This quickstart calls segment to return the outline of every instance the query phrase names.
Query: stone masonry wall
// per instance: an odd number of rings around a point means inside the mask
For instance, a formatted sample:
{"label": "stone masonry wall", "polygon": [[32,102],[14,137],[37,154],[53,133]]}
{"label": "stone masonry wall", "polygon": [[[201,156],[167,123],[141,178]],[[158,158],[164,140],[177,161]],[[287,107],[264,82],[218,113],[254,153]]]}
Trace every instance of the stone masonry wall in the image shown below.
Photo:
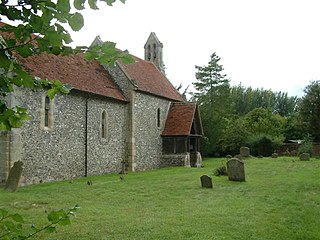
{"label": "stone masonry wall", "polygon": [[5,182],[8,176],[9,170],[9,165],[10,163],[9,158],[9,154],[10,136],[10,132],[6,131],[0,131],[0,185],[3,185]]}
{"label": "stone masonry wall", "polygon": [[[128,128],[127,119],[128,104],[109,101],[108,102],[99,99],[90,102],[88,106],[89,111],[88,120],[88,175],[99,175],[104,173],[117,172],[121,172],[121,162],[127,159],[127,153],[126,136]],[[101,138],[101,116],[103,111],[106,111],[107,115],[107,131],[106,138]]]}
{"label": "stone masonry wall", "polygon": [[[57,95],[53,101],[53,126],[49,130],[41,126],[42,102],[46,92],[38,90],[34,92],[27,90],[20,90],[16,99],[23,106],[28,108],[29,112],[30,118],[24,125],[21,130],[23,173],[24,183],[29,184],[57,180],[69,179],[83,177],[85,174],[85,145],[86,141],[85,137],[86,125],[86,97],[79,94]],[[101,113],[104,109],[108,112],[109,105],[118,105],[106,98],[102,99],[90,97],[88,103],[88,174],[93,175],[118,170],[119,166],[108,169],[114,162],[114,156],[123,156],[125,148],[118,139],[122,137],[122,134],[115,133],[119,147],[116,147],[111,150],[105,143],[100,142],[99,136],[101,117]],[[119,119],[123,118],[125,105],[119,104],[118,112],[109,112],[110,124],[110,128],[112,126],[111,121],[123,122]],[[117,117],[113,116],[115,113]]]}
{"label": "stone masonry wall", "polygon": [[54,121],[51,129],[45,129],[41,124],[42,104],[45,92],[41,91],[31,92],[33,91],[23,90],[19,102],[25,105],[28,109],[30,119],[23,125],[21,134],[23,145],[22,151],[23,171],[22,175],[26,184],[30,184],[49,181],[76,178],[84,176],[84,149],[85,135],[84,131],[85,127],[85,98],[71,94],[67,95],[57,95],[53,101],[53,111]]}
{"label": "stone masonry wall", "polygon": [[[135,136],[136,156],[136,170],[140,171],[145,170],[158,168],[162,166],[161,160],[162,150],[162,139],[161,134],[163,130],[170,102],[168,100],[154,96],[143,93],[137,92],[136,95],[134,105],[134,117],[135,127],[134,132]],[[160,128],[157,125],[157,109],[160,108],[161,124]]]}

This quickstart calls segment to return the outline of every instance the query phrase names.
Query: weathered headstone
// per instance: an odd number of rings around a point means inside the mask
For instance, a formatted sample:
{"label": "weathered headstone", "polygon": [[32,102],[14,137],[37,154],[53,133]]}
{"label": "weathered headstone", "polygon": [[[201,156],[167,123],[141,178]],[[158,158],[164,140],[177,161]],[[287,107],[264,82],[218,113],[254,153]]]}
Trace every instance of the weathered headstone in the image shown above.
{"label": "weathered headstone", "polygon": [[20,179],[22,172],[22,167],[23,163],[20,161],[16,161],[13,166],[10,170],[8,178],[6,182],[5,189],[6,190],[11,192],[15,192],[19,184]]}
{"label": "weathered headstone", "polygon": [[250,148],[246,147],[241,147],[240,150],[240,155],[243,157],[249,157],[250,155]]}
{"label": "weathered headstone", "polygon": [[227,169],[228,177],[230,181],[245,181],[245,176],[244,163],[242,160],[235,158],[233,158],[228,161],[227,162]]}
{"label": "weathered headstone", "polygon": [[236,154],[238,155],[234,155],[233,159],[234,158],[242,160],[243,156],[241,154]]}
{"label": "weathered headstone", "polygon": [[200,178],[201,182],[201,186],[204,188],[213,188],[212,179],[210,176],[206,175],[202,175]]}
{"label": "weathered headstone", "polygon": [[301,153],[299,157],[301,161],[309,161],[310,159],[310,154],[308,153],[302,153],[302,155]]}

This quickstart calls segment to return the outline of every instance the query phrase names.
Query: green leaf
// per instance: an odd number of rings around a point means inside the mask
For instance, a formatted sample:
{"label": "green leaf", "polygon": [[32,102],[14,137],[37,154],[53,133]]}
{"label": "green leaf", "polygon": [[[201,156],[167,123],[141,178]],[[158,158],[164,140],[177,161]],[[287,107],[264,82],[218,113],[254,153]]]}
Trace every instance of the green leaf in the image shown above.
{"label": "green leaf", "polygon": [[121,58],[121,62],[124,64],[131,64],[135,62],[135,61],[131,55],[127,52],[125,52],[125,53]]}
{"label": "green leaf", "polygon": [[83,16],[79,13],[76,13],[72,14],[69,18],[68,22],[73,31],[79,31],[84,25],[84,20]]}
{"label": "green leaf", "polygon": [[58,224],[62,226],[69,225],[71,224],[71,222],[68,216],[66,216],[66,217],[61,219],[58,223]]}
{"label": "green leaf", "polygon": [[90,8],[95,10],[99,9],[97,6],[97,0],[90,0],[88,1]]}
{"label": "green leaf", "polygon": [[116,43],[112,42],[104,42],[102,45],[101,50],[105,53],[111,53],[116,51],[115,47],[116,45]]}
{"label": "green leaf", "polygon": [[16,48],[15,50],[23,57],[25,58],[32,55],[33,53],[30,47],[32,47],[28,44],[21,46]]}
{"label": "green leaf", "polygon": [[58,92],[57,89],[51,89],[49,90],[48,90],[47,94],[50,100],[51,98],[51,101]]}
{"label": "green leaf", "polygon": [[70,84],[65,84],[60,88],[60,92],[66,94],[67,94],[71,91],[72,87]]}
{"label": "green leaf", "polygon": [[82,10],[86,7],[84,7],[85,0],[74,0],[74,7],[78,10]]}
{"label": "green leaf", "polygon": [[58,211],[51,211],[48,215],[47,217],[50,222],[56,224],[54,223],[58,223],[66,214],[64,214],[64,210],[60,210]]}
{"label": "green leaf", "polygon": [[69,0],[58,0],[56,7],[58,11],[59,10],[63,12],[69,13],[71,9],[70,7],[70,3]]}
{"label": "green leaf", "polygon": [[105,1],[109,6],[113,6],[111,5],[116,1],[114,0],[105,0]]}
{"label": "green leaf", "polygon": [[98,57],[97,53],[96,52],[88,51],[84,53],[84,56],[85,60],[90,61],[96,58],[97,57]]}
{"label": "green leaf", "polygon": [[45,39],[46,39],[54,46],[58,46],[62,45],[62,35],[53,30],[49,30],[51,31],[48,31],[45,37]]}

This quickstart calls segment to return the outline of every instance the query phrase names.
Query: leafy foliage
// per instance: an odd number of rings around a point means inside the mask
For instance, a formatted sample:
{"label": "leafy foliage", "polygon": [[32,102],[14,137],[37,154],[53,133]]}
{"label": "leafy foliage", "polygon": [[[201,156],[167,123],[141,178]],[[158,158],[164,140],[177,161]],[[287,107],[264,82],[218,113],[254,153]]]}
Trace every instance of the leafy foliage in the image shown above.
{"label": "leafy foliage", "polygon": [[0,209],[0,240],[10,240],[17,239],[21,240],[28,239],[33,237],[39,233],[45,231],[43,232],[49,233],[56,232],[58,225],[63,226],[71,224],[70,216],[74,216],[76,211],[79,209],[79,205],[76,205],[72,208],[65,210],[61,209],[57,211],[52,211],[47,215],[48,223],[47,225],[40,227],[35,226],[33,223],[27,231],[25,228],[27,224],[21,215],[16,213],[11,215],[6,209]]}
{"label": "leafy foliage", "polygon": [[268,135],[260,134],[261,135],[256,135],[250,136],[252,137],[248,139],[247,144],[250,148],[250,151],[253,156],[262,156],[267,157],[271,156],[274,151],[279,145],[280,143],[273,139],[269,136]]}
{"label": "leafy foliage", "polygon": [[[73,5],[75,9],[71,9],[71,4],[69,0],[62,0],[54,1],[48,0],[44,1],[40,0],[20,0],[16,2],[6,1],[0,1],[0,21],[5,20],[15,21],[15,26],[0,24],[0,116],[0,130],[9,130],[13,127],[20,127],[26,118],[27,113],[26,109],[17,108],[15,109],[7,104],[6,97],[14,91],[15,87],[40,88],[49,88],[48,97],[53,98],[56,93],[68,93],[72,88],[68,85],[64,85],[57,81],[50,82],[46,80],[40,80],[31,76],[20,66],[18,61],[19,57],[26,58],[30,56],[42,53],[61,55],[75,54],[81,52],[86,52],[86,59],[90,60],[95,59],[106,65],[114,65],[116,60],[120,59],[125,63],[133,62],[133,60],[127,51],[122,52],[115,48],[115,43],[108,42],[104,43],[100,46],[84,47],[78,47],[74,49],[68,46],[72,41],[71,36],[64,26],[68,24],[73,31],[79,31],[84,25],[84,19],[80,11],[84,9],[84,4],[88,3],[91,9],[98,9],[98,0],[74,0]],[[111,6],[117,0],[100,0]],[[125,0],[121,0],[124,4]]]}
{"label": "leafy foliage", "polygon": [[307,130],[310,135],[314,138],[314,141],[320,141],[320,80],[316,81],[312,81],[308,86],[306,86],[304,90],[305,96],[302,98],[300,108],[300,116],[302,120],[306,125]]}
{"label": "leafy foliage", "polygon": [[313,140],[311,136],[311,135],[308,134],[303,140],[302,143],[298,149],[298,153],[299,155],[303,153],[309,153],[311,157],[313,153],[313,148],[312,144]]}
{"label": "leafy foliage", "polygon": [[210,155],[217,151],[218,142],[222,135],[222,131],[225,127],[227,118],[231,112],[231,105],[229,99],[229,79],[227,79],[225,74],[222,73],[223,67],[220,63],[220,56],[219,58],[215,52],[211,56],[207,66],[196,66],[196,75],[197,81],[193,83],[194,86],[197,92],[193,94],[193,99],[199,103],[203,126],[206,138],[202,140],[202,149],[205,155]]}
{"label": "leafy foliage", "polygon": [[270,90],[258,89],[254,89],[250,87],[247,88],[239,84],[240,85],[231,87],[230,94],[235,114],[242,116],[246,114],[256,108],[261,108],[270,109],[274,113],[284,117],[288,117],[297,112],[297,110],[300,99],[295,96],[289,97],[287,93],[281,92],[274,92]]}

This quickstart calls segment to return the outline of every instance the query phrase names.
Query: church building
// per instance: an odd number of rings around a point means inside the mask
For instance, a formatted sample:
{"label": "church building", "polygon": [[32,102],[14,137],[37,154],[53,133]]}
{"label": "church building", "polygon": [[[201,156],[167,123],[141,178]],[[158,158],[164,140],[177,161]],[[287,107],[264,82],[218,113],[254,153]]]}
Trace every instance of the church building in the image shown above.
{"label": "church building", "polygon": [[[122,171],[141,171],[168,166],[201,166],[202,162],[200,152],[200,139],[203,134],[201,120],[197,104],[188,102],[177,92],[165,75],[162,51],[164,46],[158,39],[155,33],[151,33],[144,47],[145,51],[144,60],[132,55],[135,61],[131,64],[122,64],[119,60],[114,67],[103,66],[96,61],[89,62],[84,59],[82,54],[59,56],[44,53],[20,60],[20,64],[32,75],[42,79],[56,80],[73,85],[70,95],[57,94],[53,100],[48,99],[46,91],[41,89],[33,90],[21,88],[17,88],[14,94],[8,98],[8,104],[13,107],[17,105],[27,108],[30,117],[21,128],[0,132],[0,183],[5,183],[10,169],[15,161],[21,161],[23,165],[21,184],[29,184],[98,175],[109,173],[118,173]],[[102,44],[98,36],[93,44]]]}

